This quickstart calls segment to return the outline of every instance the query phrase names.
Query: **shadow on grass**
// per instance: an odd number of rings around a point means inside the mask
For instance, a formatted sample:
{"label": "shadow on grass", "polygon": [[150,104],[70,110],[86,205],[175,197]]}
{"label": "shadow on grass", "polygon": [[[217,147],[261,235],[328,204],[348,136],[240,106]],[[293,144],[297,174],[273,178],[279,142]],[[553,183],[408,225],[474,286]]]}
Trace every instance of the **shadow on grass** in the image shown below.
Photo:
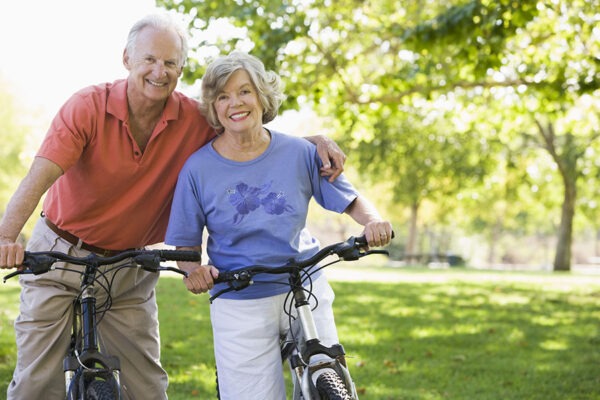
{"label": "shadow on grass", "polygon": [[583,399],[600,398],[599,316],[599,292],[545,292],[543,288],[505,283],[493,284],[372,284],[333,282],[337,296],[336,316],[341,339],[354,364],[352,372],[364,399]]}
{"label": "shadow on grass", "polygon": [[203,399],[216,398],[215,372],[212,339],[212,331],[210,321],[208,299],[207,295],[194,295],[188,292],[181,279],[160,279],[157,291],[162,347],[161,359],[164,367],[169,374],[170,382],[168,393],[170,400],[199,398]]}
{"label": "shadow on grass", "polygon": [[[348,355],[348,362],[362,399],[592,399],[599,398],[600,364],[599,302],[600,292],[587,290],[564,292],[554,290],[546,291],[542,286],[503,282],[441,284],[332,282],[336,295],[335,309],[339,335]],[[170,399],[214,398],[214,363],[207,297],[182,293],[181,281],[162,280],[159,295],[164,364],[171,377]]]}

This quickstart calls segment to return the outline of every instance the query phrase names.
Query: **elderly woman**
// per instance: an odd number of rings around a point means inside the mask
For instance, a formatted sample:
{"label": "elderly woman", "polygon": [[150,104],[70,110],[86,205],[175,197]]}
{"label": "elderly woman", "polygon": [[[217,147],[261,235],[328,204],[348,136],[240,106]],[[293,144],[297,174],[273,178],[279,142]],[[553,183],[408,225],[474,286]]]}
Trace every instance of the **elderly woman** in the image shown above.
{"label": "elderly woman", "polygon": [[[328,210],[347,214],[362,225],[370,246],[384,246],[391,240],[392,226],[382,218],[369,202],[358,193],[343,175],[331,182],[319,174],[321,163],[314,147],[305,140],[267,129],[262,125],[274,119],[283,98],[278,75],[265,69],[262,61],[245,53],[236,52],[211,62],[202,81],[202,111],[218,136],[190,157],[181,171],[177,185],[165,242],[180,249],[201,250],[204,227],[208,231],[207,251],[210,263],[180,263],[179,267],[189,272],[189,277],[184,280],[187,288],[193,293],[216,292],[221,284],[213,286],[213,278],[218,276],[218,271],[228,271],[256,264],[277,266],[292,258],[308,258],[318,251],[319,243],[306,228],[307,212],[311,198]],[[287,291],[284,275],[267,275],[259,283],[238,292],[227,292],[212,303],[211,310],[220,399],[286,399],[278,340],[287,328],[287,317],[284,312],[284,302]],[[330,345],[338,342],[332,307],[334,295],[325,277],[321,274],[313,283],[313,291],[319,300],[315,315],[318,330],[324,345]]]}

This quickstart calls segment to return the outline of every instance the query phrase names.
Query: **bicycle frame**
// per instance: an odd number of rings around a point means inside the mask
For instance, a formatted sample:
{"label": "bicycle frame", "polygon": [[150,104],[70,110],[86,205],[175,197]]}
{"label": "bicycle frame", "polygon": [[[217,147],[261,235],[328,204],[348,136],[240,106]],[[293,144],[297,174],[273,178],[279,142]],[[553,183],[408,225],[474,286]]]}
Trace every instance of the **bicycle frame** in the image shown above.
{"label": "bicycle frame", "polygon": [[[340,343],[325,347],[321,342],[314,319],[312,310],[302,283],[314,273],[334,263],[341,261],[353,261],[370,254],[389,254],[384,250],[369,250],[365,236],[351,237],[346,241],[324,247],[311,257],[303,260],[289,260],[287,264],[277,267],[256,265],[231,271],[222,271],[214,283],[227,283],[228,287],[219,291],[210,298],[211,302],[224,293],[242,290],[254,283],[253,277],[259,273],[280,274],[288,274],[292,304],[297,309],[297,318],[292,317],[290,312],[286,310],[290,318],[290,328],[286,337],[281,343],[282,360],[289,360],[294,386],[293,400],[316,400],[325,398],[358,400],[358,396],[345,361],[345,351]],[[320,267],[319,262],[332,255],[337,255],[339,259]]]}
{"label": "bicycle frame", "polygon": [[345,361],[345,352],[341,344],[335,344],[329,347],[325,346],[321,343],[313,316],[312,310],[303,287],[300,271],[296,269],[290,272],[289,281],[293,296],[293,301],[297,311],[297,318],[292,323],[286,339],[282,344],[282,359],[287,359],[292,372],[292,379],[294,386],[293,399],[311,400],[320,398],[316,384],[319,373],[327,369],[333,370],[340,376],[347,391],[354,399],[358,399],[355,387]]}

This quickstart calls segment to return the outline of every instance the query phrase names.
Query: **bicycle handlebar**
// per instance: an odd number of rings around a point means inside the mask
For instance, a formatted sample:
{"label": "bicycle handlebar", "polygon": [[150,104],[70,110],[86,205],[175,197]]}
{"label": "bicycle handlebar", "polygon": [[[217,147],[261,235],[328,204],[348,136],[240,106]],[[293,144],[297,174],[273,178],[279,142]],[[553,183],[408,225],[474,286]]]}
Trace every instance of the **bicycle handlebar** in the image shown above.
{"label": "bicycle handlebar", "polygon": [[26,274],[32,274],[37,275],[42,274],[54,269],[54,263],[62,261],[73,264],[87,266],[97,266],[114,264],[125,259],[132,258],[132,265],[137,265],[146,270],[152,272],[164,271],[168,270],[187,276],[187,273],[177,268],[160,266],[160,263],[166,261],[200,261],[201,257],[201,253],[194,251],[172,250],[127,250],[110,257],[104,257],[91,253],[84,257],[79,257],[73,256],[60,252],[51,251],[31,252],[26,251],[22,265],[26,268],[12,272],[3,278],[4,282],[17,275]]}
{"label": "bicycle handlebar", "polygon": [[[371,254],[382,254],[389,255],[388,250],[365,250],[368,245],[365,235],[358,237],[352,236],[345,241],[332,244],[323,248],[311,257],[304,260],[290,260],[287,264],[276,267],[272,267],[260,265],[254,265],[236,270],[232,271],[220,272],[218,277],[214,279],[214,283],[229,283],[229,288],[222,290],[211,297],[210,301],[229,291],[238,291],[243,289],[252,284],[252,277],[260,273],[279,274],[289,273],[295,270],[301,269],[315,265],[329,256],[336,255],[342,260],[347,261],[354,261]],[[392,238],[395,236],[392,231]]]}

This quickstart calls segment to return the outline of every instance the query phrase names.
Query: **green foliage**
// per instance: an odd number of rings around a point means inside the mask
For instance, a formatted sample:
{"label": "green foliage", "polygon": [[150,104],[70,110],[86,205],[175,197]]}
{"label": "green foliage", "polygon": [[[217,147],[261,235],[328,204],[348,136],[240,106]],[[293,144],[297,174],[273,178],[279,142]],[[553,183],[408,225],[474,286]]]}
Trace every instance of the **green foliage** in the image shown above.
{"label": "green foliage", "polygon": [[16,188],[19,181],[25,174],[27,163],[23,156],[26,148],[28,129],[26,125],[15,119],[17,114],[15,101],[12,95],[8,92],[4,91],[0,91],[0,141],[2,144],[0,147],[0,217],[11,195]]}
{"label": "green foliage", "polygon": [[447,127],[447,115],[432,118],[433,109],[406,108],[406,112],[398,113],[399,118],[390,118],[383,111],[374,124],[372,134],[357,138],[341,138],[340,142],[357,154],[359,163],[363,168],[363,175],[375,182],[382,181],[392,182],[394,199],[402,204],[419,204],[425,199],[432,201],[442,201],[455,195],[466,188],[478,187],[481,180],[493,169],[494,161],[490,156],[490,143],[480,138],[472,127],[467,127],[463,132],[449,131]]}
{"label": "green foliage", "polygon": [[[186,0],[182,1],[156,0],[157,5],[176,10],[181,13],[190,16],[190,32],[192,36],[202,34],[213,22],[224,19],[231,23],[234,27],[243,28],[253,43],[253,53],[258,54],[269,69],[276,69],[278,50],[299,36],[306,35],[308,26],[305,22],[306,16],[301,7],[296,5],[294,1],[278,1],[272,0],[264,1],[244,0],[220,2],[210,0],[204,1]],[[204,40],[198,45],[202,48],[207,49],[218,45],[217,53],[226,54],[239,47],[239,42],[245,39],[245,35],[229,37],[224,35],[215,43]],[[184,76],[185,81],[192,82],[202,77],[209,57],[205,59],[197,60],[192,59],[191,67],[186,70]],[[198,51],[200,57],[204,57],[202,51]]]}
{"label": "green foliage", "polygon": [[[341,0],[336,2],[258,1],[239,0],[232,2],[161,0],[159,4],[190,15],[192,33],[201,33],[220,17],[245,32],[201,43],[184,78],[191,81],[201,78],[204,64],[214,56],[237,47],[248,49],[283,77],[288,97],[285,109],[307,104],[326,120],[333,137],[346,148],[352,164],[370,181],[388,180],[393,190],[389,200],[396,202],[398,211],[426,200],[437,204],[437,215],[459,214],[463,228],[476,224],[485,229],[526,224],[524,231],[537,230],[537,221],[556,221],[563,188],[579,185],[598,185],[591,178],[599,170],[587,152],[596,140],[599,130],[582,115],[576,120],[573,114],[583,105],[597,116],[598,106],[600,40],[597,33],[599,0],[551,1],[532,0],[372,1]],[[533,178],[531,172],[540,162],[552,177]],[[539,125],[555,127],[553,135],[544,135]],[[553,224],[544,224],[543,232],[552,233]],[[546,169],[548,154],[555,166]],[[549,181],[560,184],[560,190],[550,185]]]}
{"label": "green foliage", "polygon": [[[443,80],[456,76],[471,80],[470,73],[476,78],[484,78],[490,68],[497,68],[501,66],[507,40],[513,37],[518,29],[524,28],[537,14],[537,0],[512,1],[514,0],[494,1],[471,0],[466,2],[444,3],[446,8],[434,8],[436,15],[431,18],[425,16],[417,21],[416,25],[405,30],[403,37],[404,44],[423,56],[425,73],[430,77],[438,77]],[[440,67],[430,68],[433,64],[429,62],[431,55],[438,61],[443,62],[442,74],[434,71]],[[456,64],[454,60],[463,60]]]}

